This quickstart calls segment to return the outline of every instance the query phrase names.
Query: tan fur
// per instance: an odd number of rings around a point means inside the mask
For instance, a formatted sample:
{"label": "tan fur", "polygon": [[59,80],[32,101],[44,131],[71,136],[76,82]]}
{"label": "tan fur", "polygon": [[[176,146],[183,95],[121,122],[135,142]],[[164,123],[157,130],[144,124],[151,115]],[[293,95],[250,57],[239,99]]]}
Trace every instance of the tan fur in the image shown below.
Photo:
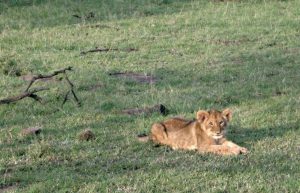
{"label": "tan fur", "polygon": [[228,123],[231,120],[232,116],[230,109],[226,109],[221,112],[216,110],[206,111],[198,111],[196,116],[196,120],[187,120],[180,118],[172,118],[163,122],[153,124],[151,129],[151,133],[149,139],[156,143],[170,146],[174,149],[199,150],[197,151],[202,152],[208,152],[223,155],[235,155],[243,153],[247,153],[247,149],[239,146],[225,138],[225,130]]}

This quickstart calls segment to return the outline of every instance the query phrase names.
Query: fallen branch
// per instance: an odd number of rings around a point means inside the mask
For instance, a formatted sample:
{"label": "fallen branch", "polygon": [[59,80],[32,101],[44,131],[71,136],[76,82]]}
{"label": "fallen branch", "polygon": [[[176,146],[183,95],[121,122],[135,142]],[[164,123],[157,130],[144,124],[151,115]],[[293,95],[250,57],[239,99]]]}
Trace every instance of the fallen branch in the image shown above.
{"label": "fallen branch", "polygon": [[40,75],[42,74],[32,76],[30,81],[29,84],[25,90],[25,91],[29,91],[28,90],[32,85],[34,82],[40,79],[48,79],[53,77],[59,74],[66,74],[66,71],[71,71],[72,69],[72,67],[68,67],[63,69],[62,69],[54,71],[54,72],[48,75]]}
{"label": "fallen branch", "polygon": [[22,93],[16,96],[10,97],[5,99],[1,99],[0,102],[0,104],[9,104],[23,99],[27,97],[33,98],[35,100],[39,102],[42,102],[41,98],[36,95],[35,93],[46,90],[50,90],[47,88],[38,88],[34,89],[30,91],[25,91]]}
{"label": "fallen branch", "polygon": [[24,92],[16,96],[15,96],[0,100],[0,105],[3,104],[10,104],[10,103],[18,101],[27,97],[29,97],[41,103],[43,103],[42,98],[37,95],[36,93],[41,91],[48,90],[50,89],[48,88],[39,88],[31,89],[30,91],[31,86],[38,80],[45,79],[49,79],[60,74],[63,74],[67,84],[68,84],[70,89],[65,96],[63,101],[62,106],[65,104],[69,97],[70,93],[72,93],[72,94],[77,105],[77,106],[81,106],[81,104],[74,90],[74,85],[70,80],[66,72],[72,70],[72,67],[68,67],[58,70],[57,70],[52,73],[47,75],[43,75],[41,74],[32,76],[29,81],[30,81]]}
{"label": "fallen branch", "polygon": [[82,50],[81,55],[89,54],[88,53],[98,52],[102,52],[117,51],[123,51],[127,52],[136,51],[138,50],[134,48],[121,49],[115,48],[94,48],[96,49],[92,49],[87,51],[83,51]]}

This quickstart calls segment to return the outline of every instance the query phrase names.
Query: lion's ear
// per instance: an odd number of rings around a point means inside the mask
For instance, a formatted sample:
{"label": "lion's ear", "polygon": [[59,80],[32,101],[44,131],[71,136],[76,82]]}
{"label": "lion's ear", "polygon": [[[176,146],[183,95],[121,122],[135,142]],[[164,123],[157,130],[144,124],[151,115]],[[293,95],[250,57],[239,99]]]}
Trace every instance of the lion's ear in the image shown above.
{"label": "lion's ear", "polygon": [[200,110],[199,112],[198,110],[196,117],[198,121],[203,122],[207,119],[208,119],[209,115],[210,114],[206,111]]}
{"label": "lion's ear", "polygon": [[226,109],[224,109],[222,113],[222,115],[228,120],[226,121],[231,121],[232,117],[232,111],[228,108]]}

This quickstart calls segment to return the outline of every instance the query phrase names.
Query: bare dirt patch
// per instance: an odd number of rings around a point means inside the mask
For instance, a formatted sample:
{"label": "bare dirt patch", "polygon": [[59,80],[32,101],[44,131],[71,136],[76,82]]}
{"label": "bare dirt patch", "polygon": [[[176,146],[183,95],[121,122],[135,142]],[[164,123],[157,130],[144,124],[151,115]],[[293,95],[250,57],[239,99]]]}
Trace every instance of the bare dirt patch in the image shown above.
{"label": "bare dirt patch", "polygon": [[3,186],[1,187],[0,185],[0,193],[6,193],[11,192],[17,189],[17,185],[10,185],[8,186]]}
{"label": "bare dirt patch", "polygon": [[114,76],[114,77],[130,79],[136,82],[141,83],[147,83],[152,84],[157,82],[158,80],[157,78],[151,75],[144,74],[140,74],[131,72],[117,72],[115,73],[109,73],[110,76]]}
{"label": "bare dirt patch", "polygon": [[21,130],[21,135],[24,136],[35,135],[39,135],[41,133],[42,129],[39,127],[29,127],[31,128],[26,128]]}

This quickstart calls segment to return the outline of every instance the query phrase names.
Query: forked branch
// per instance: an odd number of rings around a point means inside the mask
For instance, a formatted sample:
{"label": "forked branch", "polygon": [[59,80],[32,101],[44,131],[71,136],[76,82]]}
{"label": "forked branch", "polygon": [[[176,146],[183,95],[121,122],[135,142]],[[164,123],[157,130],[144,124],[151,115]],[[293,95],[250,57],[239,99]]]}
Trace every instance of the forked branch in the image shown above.
{"label": "forked branch", "polygon": [[26,91],[28,91],[30,87],[31,87],[34,82],[40,79],[46,79],[51,78],[59,74],[66,74],[66,71],[71,71],[72,69],[72,67],[68,67],[63,69],[62,69],[54,71],[54,72],[48,75],[44,75],[38,74],[40,75],[34,75],[31,79],[29,83],[29,84],[25,90]]}
{"label": "forked branch", "polygon": [[3,104],[9,104],[23,99],[27,97],[31,98],[38,102],[43,103],[42,98],[37,95],[36,93],[41,91],[48,90],[50,89],[48,88],[38,88],[30,89],[33,84],[38,80],[51,78],[60,74],[63,74],[67,84],[68,84],[70,89],[67,93],[62,104],[63,106],[68,99],[69,94],[72,93],[74,100],[78,106],[81,106],[81,104],[74,90],[74,85],[70,80],[66,72],[72,70],[72,67],[68,67],[58,70],[57,70],[52,73],[47,75],[43,75],[41,74],[32,76],[28,85],[24,91],[25,92],[23,92],[16,96],[10,97],[3,99],[0,100],[0,105]]}

